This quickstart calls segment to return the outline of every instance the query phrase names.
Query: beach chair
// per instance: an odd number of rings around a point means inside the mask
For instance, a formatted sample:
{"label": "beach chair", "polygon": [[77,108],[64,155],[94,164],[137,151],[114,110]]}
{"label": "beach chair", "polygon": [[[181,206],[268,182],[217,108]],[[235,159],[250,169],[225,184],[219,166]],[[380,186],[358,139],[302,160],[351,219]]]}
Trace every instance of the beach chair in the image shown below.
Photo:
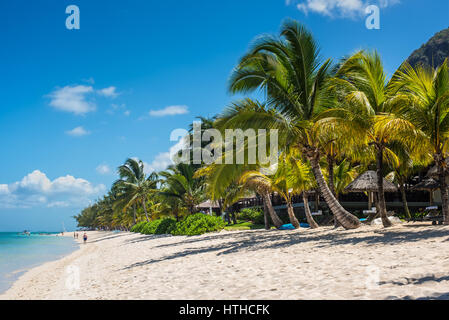
{"label": "beach chair", "polygon": [[376,207],[372,207],[371,210],[363,210],[363,213],[365,216],[369,216],[368,215],[377,213],[377,211]]}
{"label": "beach chair", "polygon": [[311,213],[313,217],[314,216],[322,216],[323,215],[322,210],[318,210],[317,212],[313,212]]}
{"label": "beach chair", "polygon": [[432,225],[442,225],[443,223],[443,217],[438,210],[438,207],[436,206],[425,207],[425,212],[427,212],[427,215],[425,215],[423,220],[426,221],[432,221]]}

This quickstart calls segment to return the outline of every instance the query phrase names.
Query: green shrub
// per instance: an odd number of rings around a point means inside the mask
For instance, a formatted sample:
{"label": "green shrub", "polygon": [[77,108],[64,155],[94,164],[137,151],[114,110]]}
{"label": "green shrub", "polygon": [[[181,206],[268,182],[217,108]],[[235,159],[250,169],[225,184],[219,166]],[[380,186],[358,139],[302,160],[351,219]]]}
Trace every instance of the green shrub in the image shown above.
{"label": "green shrub", "polygon": [[165,218],[167,219],[162,219],[155,231],[155,234],[170,234],[173,229],[175,228],[176,224],[177,223],[175,219],[169,218]]}
{"label": "green shrub", "polygon": [[207,215],[200,213],[196,213],[198,214],[191,215],[179,222],[177,222],[174,228],[171,232],[172,235],[189,235],[187,236],[200,235],[205,233],[212,232],[222,230],[225,226],[224,220],[220,217],[215,217]]}
{"label": "green shrub", "polygon": [[247,221],[251,221],[255,224],[264,224],[264,213],[260,209],[252,208],[244,208],[246,209],[242,209],[238,215],[238,218]]}
{"label": "green shrub", "polygon": [[160,219],[152,221],[148,223],[147,223],[145,227],[143,228],[142,233],[148,235],[155,234],[156,231],[160,224],[161,224],[162,220]]}
{"label": "green shrub", "polygon": [[140,233],[141,233],[141,232],[146,225],[148,223],[145,221],[141,222],[140,222],[135,225],[131,228],[131,232]]}

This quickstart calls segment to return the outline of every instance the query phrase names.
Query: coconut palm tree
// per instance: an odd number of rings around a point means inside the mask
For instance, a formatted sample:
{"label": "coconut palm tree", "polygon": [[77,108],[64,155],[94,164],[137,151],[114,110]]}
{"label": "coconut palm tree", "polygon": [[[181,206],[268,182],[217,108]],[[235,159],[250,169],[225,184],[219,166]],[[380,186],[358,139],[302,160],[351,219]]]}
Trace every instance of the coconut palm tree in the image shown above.
{"label": "coconut palm tree", "polygon": [[442,208],[445,224],[449,224],[449,193],[446,179],[449,173],[448,163],[449,147],[449,76],[448,59],[442,65],[435,69],[418,65],[413,69],[406,61],[395,74],[392,81],[394,90],[405,95],[409,98],[409,104],[400,110],[409,120],[419,128],[423,135],[423,141],[419,144],[422,148],[421,152],[424,153],[429,150],[437,166],[441,193],[442,197]]}
{"label": "coconut palm tree", "polygon": [[374,150],[376,161],[378,184],[378,204],[383,224],[386,228],[392,225],[387,216],[385,198],[383,187],[384,165],[386,161],[396,166],[399,162],[398,157],[388,145],[396,141],[409,145],[418,132],[410,121],[394,112],[408,103],[405,98],[390,91],[391,83],[387,82],[387,77],[383,67],[381,59],[377,52],[369,52],[361,51],[342,61],[336,76],[330,82],[332,87],[340,97],[339,106],[334,106],[321,113],[321,125],[325,126],[331,124],[333,128],[337,128],[346,136],[351,138],[354,145],[362,145]]}
{"label": "coconut palm tree", "polygon": [[346,159],[342,161],[334,167],[334,177],[335,181],[334,183],[335,187],[335,191],[337,199],[343,194],[346,186],[350,183],[358,176],[361,171],[361,165],[354,166]]}
{"label": "coconut palm tree", "polygon": [[278,228],[283,225],[282,221],[276,213],[273,207],[270,194],[271,194],[271,188],[265,184],[260,184],[255,181],[248,181],[244,184],[239,183],[242,175],[249,171],[256,171],[260,169],[260,166],[256,164],[248,165],[250,164],[220,164],[214,163],[199,170],[196,174],[199,176],[203,176],[206,178],[206,182],[208,186],[208,193],[212,200],[223,198],[226,194],[228,188],[234,184],[240,185],[242,190],[247,191],[248,188],[262,197],[264,205],[264,212],[267,211],[275,227]]}
{"label": "coconut palm tree", "polygon": [[308,198],[308,192],[313,189],[315,189],[316,185],[313,175],[311,171],[310,165],[301,160],[299,160],[291,154],[284,158],[283,166],[281,166],[278,175],[281,176],[285,176],[287,180],[287,184],[290,188],[292,194],[302,194],[304,205],[306,219],[309,225],[313,229],[320,227],[314,220],[310,210]]}
{"label": "coconut palm tree", "polygon": [[239,182],[241,184],[246,188],[250,188],[257,191],[256,192],[262,196],[263,200],[269,211],[274,225],[278,228],[283,224],[276,214],[271,213],[276,211],[272,207],[270,195],[271,193],[276,191],[286,200],[287,204],[287,210],[290,221],[296,229],[300,227],[300,226],[298,221],[294,214],[292,205],[291,200],[291,196],[288,191],[286,185],[281,182],[276,183],[275,177],[271,176],[267,176],[259,171],[246,171],[241,175]]}
{"label": "coconut palm tree", "polygon": [[133,207],[134,213],[134,221],[135,219],[135,206],[141,205],[144,211],[147,222],[150,220],[147,209],[147,202],[150,194],[154,194],[157,190],[157,186],[159,182],[158,175],[154,172],[147,177],[144,171],[144,165],[142,161],[130,158],[126,160],[125,164],[119,167],[118,171],[120,179],[114,182],[112,189],[114,189],[117,194],[117,200],[114,206],[123,210],[127,210],[128,208]]}
{"label": "coconut palm tree", "polygon": [[170,166],[166,171],[160,172],[160,176],[164,178],[162,182],[162,187],[158,194],[164,198],[169,199],[177,199],[184,208],[191,214],[195,213],[196,208],[204,199],[204,183],[203,179],[194,177],[195,172],[194,168],[191,164],[178,163],[180,164]]}
{"label": "coconut palm tree", "polygon": [[321,64],[317,45],[311,33],[297,21],[288,20],[283,23],[279,37],[267,35],[257,39],[247,54],[243,57],[231,76],[230,83],[230,92],[235,93],[244,93],[253,92],[259,89],[263,90],[267,98],[266,107],[248,100],[227,110],[223,116],[226,120],[221,122],[233,128],[278,129],[280,134],[279,138],[280,148],[297,147],[304,153],[311,164],[313,173],[320,189],[330,209],[346,229],[360,227],[360,221],[341,206],[330,190],[323,176],[319,162],[321,155],[320,143],[318,133],[320,129],[314,120],[320,111],[329,102],[328,92],[325,86],[331,64],[330,59]]}
{"label": "coconut palm tree", "polygon": [[432,158],[428,152],[420,153],[412,153],[404,144],[395,142],[390,147],[398,157],[399,161],[399,165],[395,167],[391,167],[391,171],[386,177],[386,179],[398,185],[402,200],[403,204],[404,212],[407,220],[411,220],[411,214],[409,209],[407,200],[406,195],[406,183],[412,174],[416,173],[423,170],[432,162]]}

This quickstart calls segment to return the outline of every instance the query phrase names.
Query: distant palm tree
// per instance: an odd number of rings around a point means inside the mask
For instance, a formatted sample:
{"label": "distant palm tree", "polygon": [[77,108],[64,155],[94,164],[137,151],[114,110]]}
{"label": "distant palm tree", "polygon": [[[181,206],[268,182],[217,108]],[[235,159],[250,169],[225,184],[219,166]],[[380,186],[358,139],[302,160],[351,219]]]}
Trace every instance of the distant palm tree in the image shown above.
{"label": "distant palm tree", "polygon": [[310,162],[319,187],[330,209],[346,229],[350,229],[360,227],[360,220],[345,210],[339,203],[330,190],[323,176],[319,162],[321,155],[319,134],[320,129],[315,120],[320,111],[329,101],[330,97],[326,88],[326,82],[329,77],[330,60],[320,63],[318,47],[311,33],[297,21],[286,20],[281,27],[281,37],[265,36],[258,38],[247,54],[243,57],[231,76],[230,83],[230,92],[235,93],[248,93],[262,88],[267,97],[267,106],[254,106],[254,102],[248,100],[229,108],[224,115],[225,123],[230,127],[245,129],[249,128],[258,129],[279,129],[279,140],[281,148],[295,147],[300,149]]}
{"label": "distant palm tree", "polygon": [[[239,182],[241,178],[246,172],[259,170],[261,165],[255,164],[219,164],[215,163],[204,167],[197,171],[196,175],[205,177],[206,179],[208,194],[214,200],[222,198],[226,199],[230,187],[237,184],[242,189],[242,194],[246,194],[250,189],[262,197],[264,205],[264,213],[267,212],[276,228],[282,227],[283,223],[274,210],[270,194],[272,189],[264,183],[258,183],[258,181],[247,181],[244,183]],[[228,204],[232,204],[230,200],[238,200],[237,197],[231,197],[227,201]]]}
{"label": "distant palm tree", "polygon": [[442,206],[445,224],[449,224],[449,193],[446,179],[449,174],[448,162],[449,156],[449,73],[448,60],[446,59],[444,63],[436,69],[419,66],[412,68],[407,62],[403,64],[393,77],[393,85],[396,90],[409,98],[409,103],[400,110],[411,122],[417,126],[423,134],[423,139],[419,145],[421,146],[421,153],[430,152],[437,166],[441,193],[442,195]]}
{"label": "distant palm tree", "polygon": [[117,194],[117,200],[115,204],[116,207],[125,210],[132,206],[134,211],[134,222],[135,220],[135,208],[137,205],[141,205],[144,211],[147,222],[150,220],[147,209],[147,203],[149,196],[157,191],[157,186],[159,182],[158,175],[153,172],[147,178],[144,169],[144,165],[141,160],[127,159],[124,165],[120,166],[118,169],[120,179],[114,182],[113,187]]}
{"label": "distant palm tree", "polygon": [[203,179],[195,177],[195,170],[194,166],[189,164],[179,163],[179,164],[170,166],[167,170],[160,172],[160,176],[164,178],[162,181],[162,187],[158,194],[163,198],[179,201],[180,205],[186,209],[191,214],[195,213],[196,208],[205,198],[205,194],[204,190],[205,188]]}
{"label": "distant palm tree", "polygon": [[[274,190],[274,180],[258,171],[245,171],[240,178],[239,183],[243,185],[244,188],[248,188],[253,190],[260,195],[261,195],[264,202],[264,204],[267,208],[273,223],[277,228],[281,227],[283,223],[276,213],[273,207],[270,195]],[[295,217],[291,213],[289,208],[288,212],[291,223],[295,226],[295,228],[299,227],[299,223]]]}
{"label": "distant palm tree", "polygon": [[277,175],[286,179],[289,189],[293,195],[298,194],[302,194],[306,219],[309,225],[313,229],[320,227],[314,220],[310,210],[308,198],[308,192],[316,188],[316,181],[315,181],[309,164],[294,156],[294,154],[291,154],[284,157],[278,172]]}

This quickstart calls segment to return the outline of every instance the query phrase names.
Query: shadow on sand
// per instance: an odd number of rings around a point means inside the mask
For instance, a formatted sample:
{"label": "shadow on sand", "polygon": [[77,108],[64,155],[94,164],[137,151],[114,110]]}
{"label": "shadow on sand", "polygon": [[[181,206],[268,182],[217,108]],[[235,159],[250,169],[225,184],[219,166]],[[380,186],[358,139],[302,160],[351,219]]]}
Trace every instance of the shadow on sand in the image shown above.
{"label": "shadow on sand", "polygon": [[[257,251],[263,249],[272,249],[289,247],[303,243],[316,242],[316,248],[328,248],[337,245],[354,245],[363,244],[367,246],[378,244],[387,244],[392,245],[404,243],[411,243],[427,239],[446,237],[444,240],[439,239],[435,241],[449,241],[449,228],[445,227],[435,227],[430,231],[427,226],[410,225],[400,229],[379,229],[364,236],[360,230],[352,230],[342,231],[338,230],[332,231],[328,229],[316,230],[312,232],[290,231],[279,231],[275,230],[269,231],[264,230],[244,231],[239,231],[213,234],[206,236],[197,236],[189,238],[183,237],[179,237],[182,241],[176,241],[172,243],[154,246],[154,248],[161,248],[176,247],[182,245],[191,244],[197,246],[157,259],[151,259],[139,262],[126,267],[128,269],[198,254],[216,252],[217,256],[235,253],[241,250]],[[135,242],[155,240],[154,236],[144,236],[133,240]],[[222,243],[211,245],[209,240],[216,241],[221,241]],[[419,228],[426,228],[420,232]]]}

